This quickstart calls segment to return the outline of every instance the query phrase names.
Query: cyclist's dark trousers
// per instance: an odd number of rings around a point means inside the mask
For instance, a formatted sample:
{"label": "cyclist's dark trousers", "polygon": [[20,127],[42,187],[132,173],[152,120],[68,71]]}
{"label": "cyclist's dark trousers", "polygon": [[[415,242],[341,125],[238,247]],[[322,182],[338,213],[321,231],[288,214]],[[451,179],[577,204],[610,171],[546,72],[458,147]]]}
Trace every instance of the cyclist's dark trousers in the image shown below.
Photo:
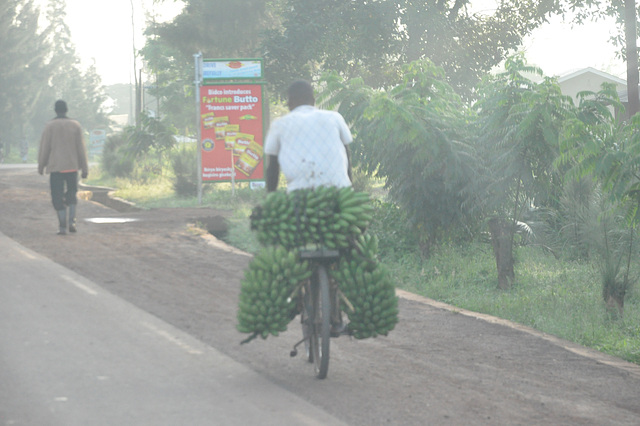
{"label": "cyclist's dark trousers", "polygon": [[72,172],[52,172],[50,175],[50,180],[51,194],[53,206],[56,211],[66,210],[66,206],[77,204],[77,193],[78,171]]}

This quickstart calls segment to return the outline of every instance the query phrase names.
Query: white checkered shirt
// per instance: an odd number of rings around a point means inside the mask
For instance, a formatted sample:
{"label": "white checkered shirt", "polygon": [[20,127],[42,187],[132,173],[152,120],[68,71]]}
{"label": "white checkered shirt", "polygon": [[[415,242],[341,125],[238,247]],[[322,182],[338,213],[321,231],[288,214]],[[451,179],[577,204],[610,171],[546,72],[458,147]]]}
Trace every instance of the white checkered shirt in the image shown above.
{"label": "white checkered shirt", "polygon": [[345,146],[352,142],[352,137],[349,129],[343,117],[337,112],[318,109],[309,105],[304,105],[296,108],[285,116],[274,121],[267,136],[265,144],[265,154],[278,156],[279,165],[287,180],[288,191],[304,188],[314,188],[320,186],[330,186],[343,187],[352,185],[348,176],[348,162]]}

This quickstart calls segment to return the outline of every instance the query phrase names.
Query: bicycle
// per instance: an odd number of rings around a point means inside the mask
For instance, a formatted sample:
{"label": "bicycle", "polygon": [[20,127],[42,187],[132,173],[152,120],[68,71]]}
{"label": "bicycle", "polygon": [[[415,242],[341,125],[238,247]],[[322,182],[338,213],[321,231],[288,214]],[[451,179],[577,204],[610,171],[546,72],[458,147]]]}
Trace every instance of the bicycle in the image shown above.
{"label": "bicycle", "polygon": [[309,250],[300,250],[300,257],[310,262],[313,266],[313,272],[311,277],[304,285],[300,296],[301,300],[301,319],[303,338],[295,344],[289,356],[293,357],[297,355],[297,347],[304,342],[308,363],[314,363],[316,378],[322,379],[326,378],[328,372],[330,355],[330,337],[337,337],[331,330],[332,325],[338,325],[341,314],[339,303],[337,299],[338,292],[337,283],[331,280],[327,271],[331,264],[337,261],[340,256],[340,251],[321,248]]}

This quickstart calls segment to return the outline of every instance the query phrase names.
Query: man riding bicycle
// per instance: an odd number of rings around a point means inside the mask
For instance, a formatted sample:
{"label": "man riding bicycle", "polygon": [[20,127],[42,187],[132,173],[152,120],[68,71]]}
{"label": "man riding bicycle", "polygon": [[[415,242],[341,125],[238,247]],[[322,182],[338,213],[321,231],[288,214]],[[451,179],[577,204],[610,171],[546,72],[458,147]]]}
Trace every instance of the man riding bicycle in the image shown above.
{"label": "man riding bicycle", "polygon": [[[311,189],[323,186],[351,187],[351,165],[347,147],[353,140],[351,133],[344,119],[338,112],[319,109],[315,107],[315,99],[312,86],[308,82],[300,80],[292,83],[288,89],[288,114],[274,121],[267,135],[264,152],[267,156],[266,183],[268,193],[277,190],[280,170],[285,174],[288,192],[301,189]],[[342,317],[333,318],[332,335],[341,335],[346,327],[342,322]],[[335,294],[332,298],[338,302]]]}

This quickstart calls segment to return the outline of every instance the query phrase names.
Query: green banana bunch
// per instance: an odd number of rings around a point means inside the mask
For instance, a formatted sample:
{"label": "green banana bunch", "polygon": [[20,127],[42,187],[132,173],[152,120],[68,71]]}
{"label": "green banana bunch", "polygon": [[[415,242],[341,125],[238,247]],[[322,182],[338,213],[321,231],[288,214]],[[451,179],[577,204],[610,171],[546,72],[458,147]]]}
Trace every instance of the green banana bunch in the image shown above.
{"label": "green banana bunch", "polygon": [[371,222],[374,208],[370,201],[369,194],[364,192],[356,191],[351,188],[343,188],[338,191],[338,223],[344,222],[343,228],[347,232],[356,236],[364,232]]}
{"label": "green banana bunch", "polygon": [[263,204],[254,209],[251,216],[251,229],[256,230],[259,242],[263,245],[279,245],[290,248],[314,244],[323,245],[331,249],[342,249],[349,248],[355,238],[367,228],[372,218],[373,209],[368,193],[355,191],[351,188],[320,187],[313,189],[302,189],[287,193],[282,191],[269,193]]}
{"label": "green banana bunch", "polygon": [[387,335],[395,326],[398,321],[398,300],[388,272],[384,266],[378,262],[377,257],[378,242],[377,237],[362,233],[356,240],[354,246],[347,255],[342,256],[336,268],[329,271],[331,277],[337,281],[340,289],[350,304],[343,303],[343,309],[349,316],[349,327],[356,339],[361,339],[383,335]]}
{"label": "green banana bunch", "polygon": [[356,338],[360,339],[385,335],[394,328],[398,320],[398,305],[394,287],[387,270],[377,259],[378,239],[365,232],[372,219],[373,207],[368,194],[350,188],[320,187],[315,189],[303,189],[287,193],[282,191],[269,193],[263,204],[254,209],[250,218],[251,228],[257,232],[259,242],[265,246],[250,263],[242,282],[238,315],[238,331],[252,334],[244,343],[259,335],[265,338],[270,334],[276,335],[285,330],[289,321],[297,314],[296,293],[300,288],[301,283],[310,277],[311,271],[307,262],[301,262],[294,248],[313,244],[322,245],[332,249],[340,249],[343,255],[337,265],[329,271],[348,301],[343,307],[349,318],[349,326]]}
{"label": "green banana bunch", "polygon": [[259,335],[265,340],[269,334],[276,336],[281,332],[285,331],[289,322],[295,317],[298,312],[296,293],[301,289],[301,283],[310,277],[312,272],[307,261],[300,261],[297,252],[289,251],[282,247],[265,247],[251,260],[242,280],[237,317],[237,329],[244,333],[254,333],[245,342],[249,341]]}
{"label": "green banana bunch", "polygon": [[263,245],[276,245],[289,246],[289,244],[284,244],[289,238],[286,228],[294,214],[292,207],[291,200],[287,193],[280,191],[269,193],[263,205],[255,207],[250,217],[251,229],[257,231],[258,241]]}

